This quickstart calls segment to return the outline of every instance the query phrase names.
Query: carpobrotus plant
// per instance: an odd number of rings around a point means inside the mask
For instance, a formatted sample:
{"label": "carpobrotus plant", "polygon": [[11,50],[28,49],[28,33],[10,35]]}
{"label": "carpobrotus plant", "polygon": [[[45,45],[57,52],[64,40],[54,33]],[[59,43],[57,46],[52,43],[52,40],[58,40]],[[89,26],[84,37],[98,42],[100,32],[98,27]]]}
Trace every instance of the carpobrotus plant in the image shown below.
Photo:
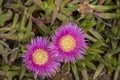
{"label": "carpobrotus plant", "polygon": [[64,26],[59,27],[51,37],[51,43],[49,43],[50,39],[47,38],[37,37],[37,39],[33,39],[31,40],[31,44],[27,45],[27,50],[26,54],[23,54],[23,62],[25,62],[25,64],[28,70],[33,71],[35,75],[35,78],[37,75],[41,75],[42,78],[49,76],[49,77],[57,71],[58,71],[60,64],[58,61],[66,63],[67,62],[71,62],[75,63],[77,61],[75,60],[80,60],[83,56],[85,49],[87,49],[88,48],[86,42],[85,37],[86,39],[86,37],[81,28],[79,28],[76,24],[70,23],[69,23]]}
{"label": "carpobrotus plant", "polygon": [[35,75],[36,78],[38,74],[39,75],[44,78],[45,77],[49,76],[49,78],[52,74],[56,73],[56,72],[59,68],[60,64],[55,60],[54,55],[55,54],[51,54],[50,50],[48,50],[47,45],[48,45],[48,41],[49,39],[47,38],[37,37],[37,39],[33,39],[31,40],[31,44],[27,45],[27,51],[24,55],[23,53],[23,62],[25,62],[25,64],[28,70],[33,71]]}
{"label": "carpobrotus plant", "polygon": [[83,33],[82,29],[75,24],[71,23],[69,23],[64,26],[59,27],[54,33],[52,37],[52,41],[49,46],[50,50],[51,48],[52,53],[54,53],[58,54],[58,56],[61,60],[61,61],[65,63],[67,62],[71,62],[75,63],[77,59],[78,60],[81,59],[83,57],[84,51],[86,48],[87,50],[87,46],[85,38],[86,38],[85,34]]}

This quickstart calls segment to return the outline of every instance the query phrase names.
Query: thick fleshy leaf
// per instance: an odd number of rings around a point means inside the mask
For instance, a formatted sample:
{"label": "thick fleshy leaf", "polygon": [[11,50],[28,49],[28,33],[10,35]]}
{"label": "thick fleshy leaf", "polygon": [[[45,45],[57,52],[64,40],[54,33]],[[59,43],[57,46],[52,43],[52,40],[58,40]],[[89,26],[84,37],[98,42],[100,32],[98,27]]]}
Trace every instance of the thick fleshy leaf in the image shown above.
{"label": "thick fleshy leaf", "polygon": [[93,14],[96,16],[100,17],[104,19],[113,19],[120,18],[120,17],[119,13],[100,13],[94,12]]}

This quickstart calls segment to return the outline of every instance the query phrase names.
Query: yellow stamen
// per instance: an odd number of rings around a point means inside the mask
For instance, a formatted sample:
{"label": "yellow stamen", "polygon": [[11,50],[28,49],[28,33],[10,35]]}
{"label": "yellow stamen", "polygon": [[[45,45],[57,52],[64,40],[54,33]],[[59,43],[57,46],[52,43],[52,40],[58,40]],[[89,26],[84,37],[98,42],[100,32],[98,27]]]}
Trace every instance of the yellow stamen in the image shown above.
{"label": "yellow stamen", "polygon": [[68,52],[73,50],[76,45],[76,42],[74,38],[70,35],[65,35],[67,36],[62,37],[60,41],[60,46],[63,51]]}
{"label": "yellow stamen", "polygon": [[48,56],[47,52],[41,49],[39,49],[35,51],[32,56],[34,63],[39,64],[37,65],[41,65],[47,62],[48,60]]}

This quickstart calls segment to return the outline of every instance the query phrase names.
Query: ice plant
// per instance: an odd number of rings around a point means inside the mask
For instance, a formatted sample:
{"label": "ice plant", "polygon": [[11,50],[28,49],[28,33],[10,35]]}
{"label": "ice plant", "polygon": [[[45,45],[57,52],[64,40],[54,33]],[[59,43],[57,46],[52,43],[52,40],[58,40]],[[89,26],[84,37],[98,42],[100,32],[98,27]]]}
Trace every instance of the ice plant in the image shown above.
{"label": "ice plant", "polygon": [[42,78],[49,76],[49,77],[53,74],[58,70],[60,65],[55,59],[55,58],[54,54],[51,54],[51,51],[47,48],[48,42],[48,38],[37,37],[37,39],[31,39],[31,44],[27,45],[27,51],[24,55],[23,53],[23,61],[25,64],[28,70],[33,71],[36,78],[38,76],[36,75],[41,75],[41,77],[44,77]]}
{"label": "ice plant", "polygon": [[49,47],[52,51],[52,53],[54,53],[58,54],[58,56],[62,61],[62,62],[66,63],[67,62],[73,62],[73,63],[82,58],[84,53],[85,49],[87,49],[87,46],[85,38],[86,38],[85,34],[83,33],[82,29],[75,24],[71,23],[68,23],[64,26],[62,26],[57,29],[54,33],[52,37],[52,41],[49,46]]}

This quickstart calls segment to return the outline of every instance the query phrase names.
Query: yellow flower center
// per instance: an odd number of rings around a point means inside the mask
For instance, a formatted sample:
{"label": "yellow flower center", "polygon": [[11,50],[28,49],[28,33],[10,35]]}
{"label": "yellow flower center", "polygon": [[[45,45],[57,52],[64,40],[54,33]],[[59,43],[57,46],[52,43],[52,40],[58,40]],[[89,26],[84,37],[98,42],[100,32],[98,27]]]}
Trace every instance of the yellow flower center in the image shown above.
{"label": "yellow flower center", "polygon": [[35,51],[32,56],[34,63],[39,64],[37,65],[41,65],[47,62],[48,58],[48,56],[47,52],[41,49],[39,49]]}
{"label": "yellow flower center", "polygon": [[76,45],[76,42],[74,38],[70,35],[65,35],[67,36],[63,36],[60,41],[60,45],[62,50],[66,52],[72,51]]}

